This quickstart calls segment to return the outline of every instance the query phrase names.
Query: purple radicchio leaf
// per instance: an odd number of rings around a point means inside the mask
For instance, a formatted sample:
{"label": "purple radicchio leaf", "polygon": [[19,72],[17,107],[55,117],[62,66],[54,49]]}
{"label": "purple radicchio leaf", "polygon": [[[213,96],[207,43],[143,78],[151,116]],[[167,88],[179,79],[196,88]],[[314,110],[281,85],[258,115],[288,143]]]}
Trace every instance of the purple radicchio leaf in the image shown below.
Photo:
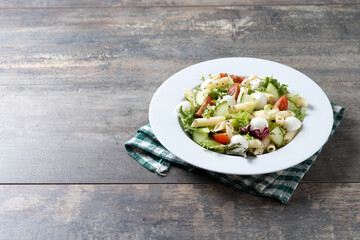
{"label": "purple radicchio leaf", "polygon": [[265,138],[269,133],[270,132],[268,127],[265,127],[262,132],[260,129],[257,129],[251,130],[251,125],[247,125],[249,126],[239,128],[241,132],[245,134],[249,133],[252,136],[261,140]]}

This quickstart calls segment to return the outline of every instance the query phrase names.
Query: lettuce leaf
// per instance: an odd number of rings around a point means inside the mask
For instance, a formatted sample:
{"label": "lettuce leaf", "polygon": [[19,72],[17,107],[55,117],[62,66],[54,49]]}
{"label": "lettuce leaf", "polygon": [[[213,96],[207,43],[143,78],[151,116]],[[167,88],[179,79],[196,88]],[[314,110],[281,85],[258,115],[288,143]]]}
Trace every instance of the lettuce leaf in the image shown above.
{"label": "lettuce leaf", "polygon": [[275,85],[278,89],[279,95],[281,96],[287,93],[288,93],[287,86],[288,88],[288,86],[284,84],[280,84],[277,79],[275,79],[272,77],[266,77],[266,78],[263,84],[259,86],[258,90],[262,92],[266,92],[265,91],[269,83],[271,83]]}
{"label": "lettuce leaf", "polygon": [[220,153],[225,153],[227,146],[225,145],[223,145],[213,140],[209,139],[205,140],[205,141],[200,143],[201,146],[207,149]]}
{"label": "lettuce leaf", "polygon": [[240,127],[244,127],[250,124],[250,119],[249,121],[250,113],[246,111],[241,111],[235,114],[230,114],[229,116],[234,119],[231,123],[233,126],[235,130],[239,130]]}
{"label": "lettuce leaf", "polygon": [[295,117],[297,118],[302,122],[304,119],[306,115],[306,109],[304,109],[298,108],[292,111],[295,113]]}
{"label": "lettuce leaf", "polygon": [[184,129],[184,131],[190,134],[192,134],[192,133],[195,128],[191,127],[191,125],[194,119],[192,110],[188,111],[183,111],[181,106],[179,110],[179,112],[181,115],[181,123]]}

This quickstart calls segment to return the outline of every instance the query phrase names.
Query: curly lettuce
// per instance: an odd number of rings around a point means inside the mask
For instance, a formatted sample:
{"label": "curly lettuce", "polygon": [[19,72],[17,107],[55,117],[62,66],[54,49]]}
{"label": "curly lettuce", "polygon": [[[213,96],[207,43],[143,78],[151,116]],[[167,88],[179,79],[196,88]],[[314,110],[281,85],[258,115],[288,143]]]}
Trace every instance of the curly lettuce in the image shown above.
{"label": "curly lettuce", "polygon": [[195,128],[191,127],[191,125],[194,119],[193,115],[193,111],[192,110],[188,111],[183,111],[181,106],[179,110],[179,112],[181,115],[180,120],[181,118],[181,123],[184,129],[184,131],[190,134],[192,134],[192,133]]}
{"label": "curly lettuce", "polygon": [[250,113],[246,111],[241,111],[235,114],[230,114],[229,116],[232,118],[234,118],[231,123],[233,125],[234,129],[238,130],[240,127],[244,127],[248,125],[249,125],[250,121],[249,119],[250,117]]}
{"label": "curly lettuce", "polygon": [[280,96],[281,96],[288,93],[287,87],[289,87],[285,84],[280,84],[277,79],[275,79],[272,77],[266,77],[266,78],[263,84],[259,86],[258,90],[262,92],[266,92],[265,91],[269,83],[271,83],[275,86],[277,87]]}
{"label": "curly lettuce", "polygon": [[295,117],[299,119],[301,122],[303,121],[306,115],[306,109],[297,108],[292,111],[295,113]]}

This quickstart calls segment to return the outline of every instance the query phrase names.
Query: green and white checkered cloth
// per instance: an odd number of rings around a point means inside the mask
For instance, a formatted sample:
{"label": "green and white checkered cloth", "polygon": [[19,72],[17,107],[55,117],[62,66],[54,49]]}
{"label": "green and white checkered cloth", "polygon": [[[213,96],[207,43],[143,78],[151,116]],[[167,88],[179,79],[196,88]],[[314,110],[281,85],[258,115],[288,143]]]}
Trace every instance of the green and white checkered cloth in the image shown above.
{"label": "green and white checkered cloth", "polygon": [[[237,189],[248,192],[255,195],[272,197],[278,199],[283,203],[287,203],[301,180],[313,163],[321,151],[321,149],[311,157],[299,164],[288,169],[277,172],[261,175],[230,175],[218,173],[216,172],[206,171],[209,175],[220,181]],[[149,170],[158,173],[159,175],[166,176],[165,172],[169,170],[171,163],[179,164],[191,170],[197,168],[183,161],[174,155],[161,145],[154,134],[149,124],[148,124],[138,129],[137,135],[129,141],[125,143],[125,148],[132,157],[142,165]],[[332,103],[334,122],[332,131],[329,137],[332,135],[337,128],[344,117],[345,108],[339,105],[333,104]]]}

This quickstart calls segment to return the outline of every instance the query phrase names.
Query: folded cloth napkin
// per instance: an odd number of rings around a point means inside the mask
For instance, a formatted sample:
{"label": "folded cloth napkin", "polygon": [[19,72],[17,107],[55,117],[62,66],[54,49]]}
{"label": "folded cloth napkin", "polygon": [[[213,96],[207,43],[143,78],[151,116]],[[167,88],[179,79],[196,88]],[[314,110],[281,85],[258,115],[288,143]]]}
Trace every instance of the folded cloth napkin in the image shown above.
{"label": "folded cloth napkin", "polygon": [[[299,164],[290,168],[277,172],[260,175],[235,175],[223,174],[204,170],[211,176],[220,181],[237,189],[248,192],[255,195],[272,197],[278,199],[283,203],[287,203],[292,195],[295,189],[305,174],[309,169],[321,151],[321,149],[311,157]],[[161,145],[154,134],[149,124],[148,124],[138,129],[137,135],[129,141],[125,143],[125,148],[132,157],[142,165],[149,170],[157,173],[160,175],[165,176],[171,165],[171,163],[182,165],[190,170],[197,168],[181,160]],[[341,106],[332,103],[334,122],[330,137],[338,127],[344,116],[345,108]]]}

